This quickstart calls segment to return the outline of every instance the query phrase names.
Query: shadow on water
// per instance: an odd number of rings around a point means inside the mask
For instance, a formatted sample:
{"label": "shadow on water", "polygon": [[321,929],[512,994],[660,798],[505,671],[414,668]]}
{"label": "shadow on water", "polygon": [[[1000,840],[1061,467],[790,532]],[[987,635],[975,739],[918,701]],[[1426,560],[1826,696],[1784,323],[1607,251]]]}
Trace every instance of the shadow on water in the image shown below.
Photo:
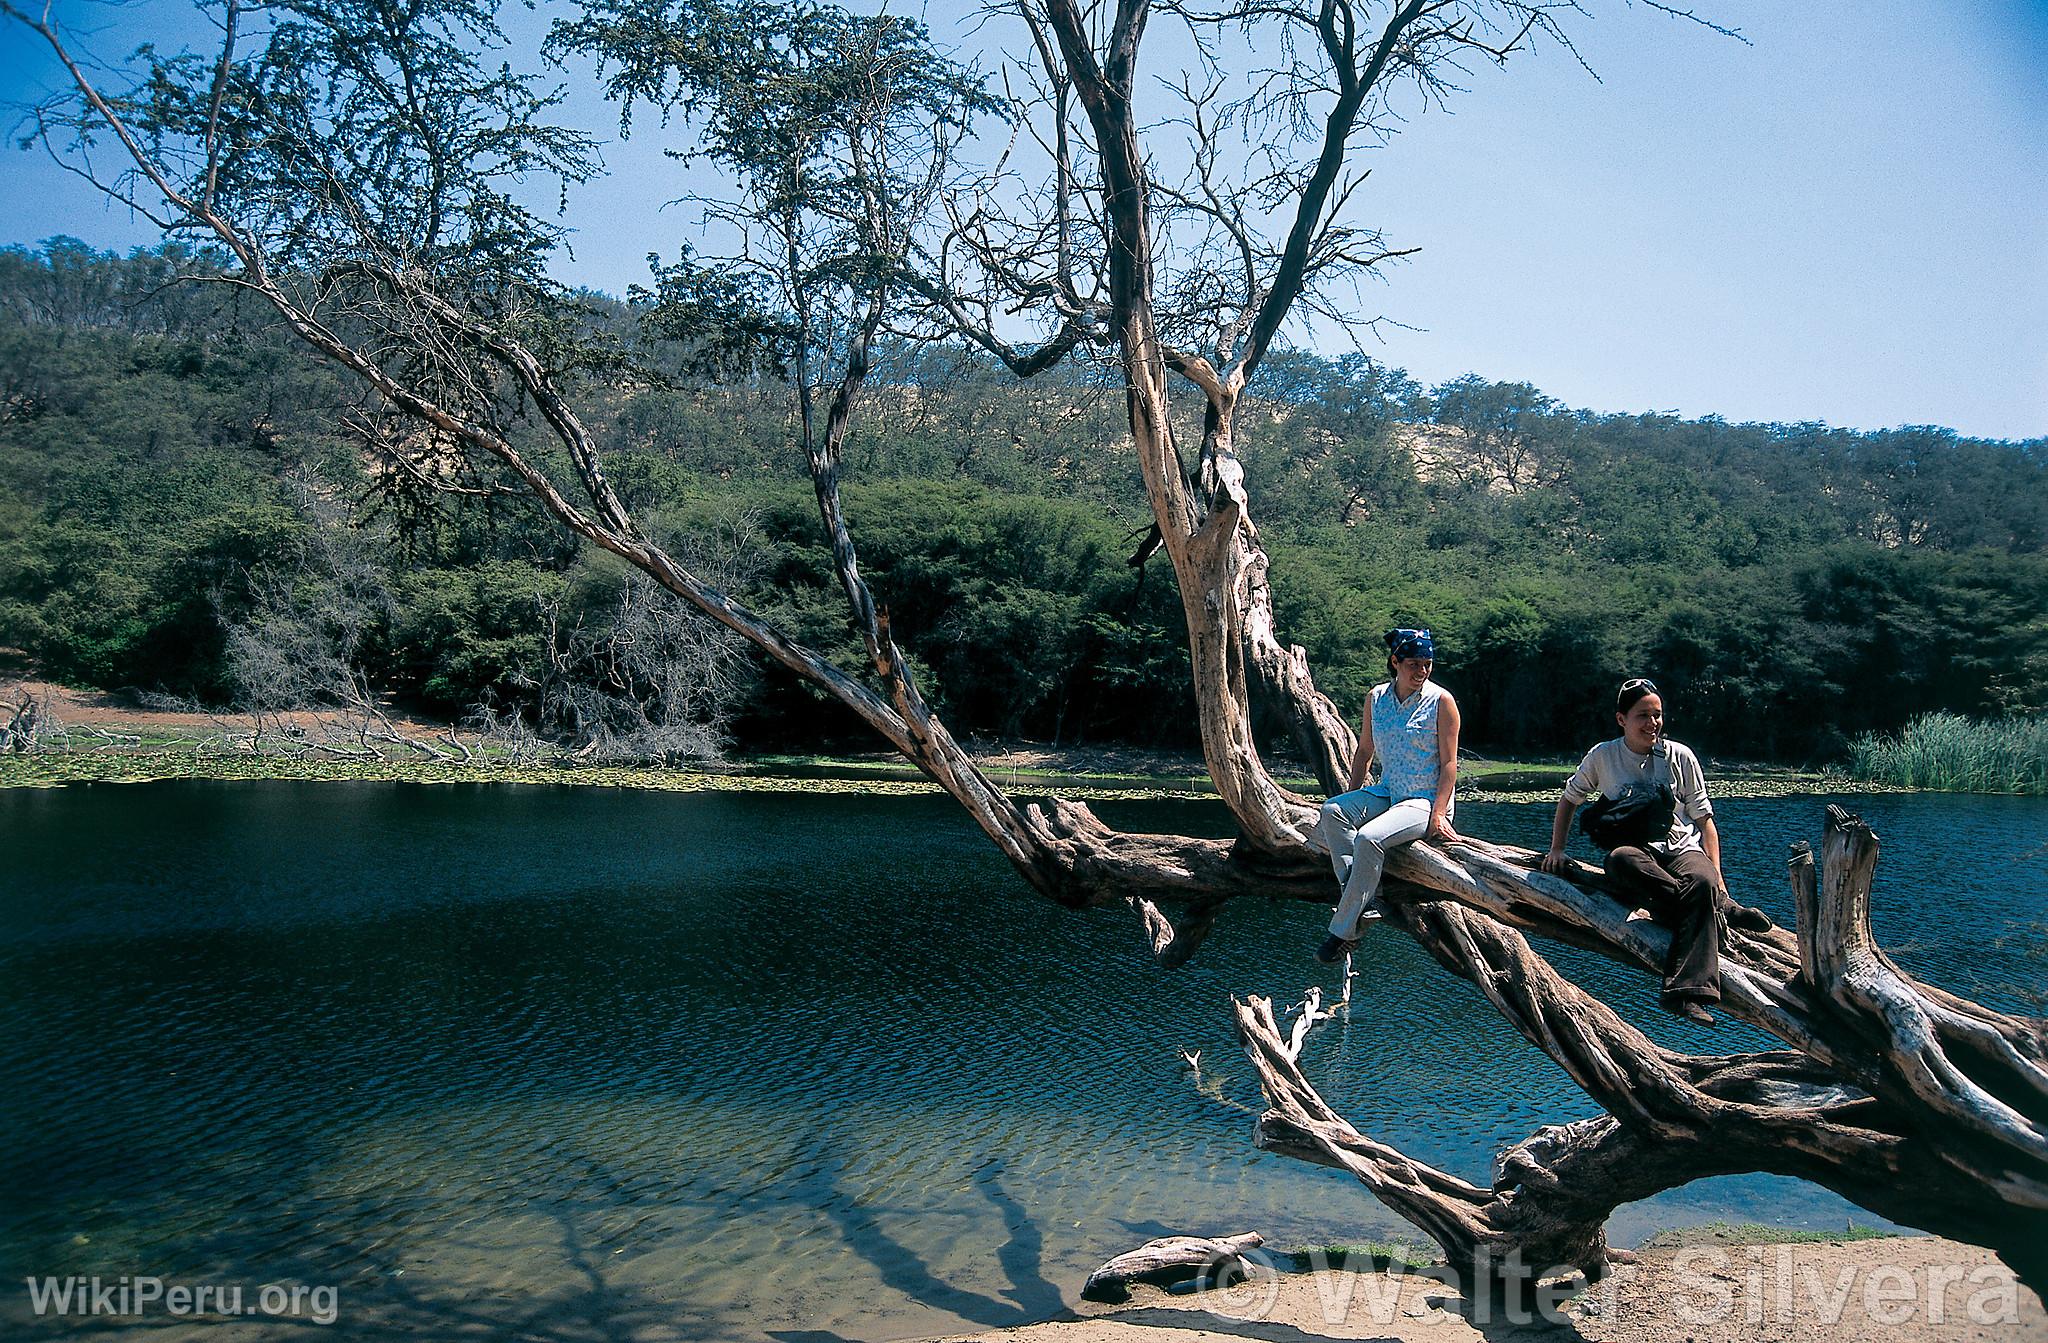
{"label": "shadow on water", "polygon": [[994,1162],[986,1176],[977,1181],[977,1187],[1002,1215],[1007,1235],[995,1256],[1010,1285],[1003,1294],[1028,1316],[1034,1318],[1063,1305],[1060,1289],[1043,1276],[1043,1234],[1025,1206],[1010,1196],[1001,1183],[1003,1164]]}
{"label": "shadow on water", "polygon": [[835,1199],[826,1207],[843,1240],[873,1267],[887,1287],[920,1304],[956,1317],[976,1327],[1002,1328],[1028,1324],[1065,1308],[1061,1290],[1042,1275],[1043,1236],[1033,1216],[1002,1188],[1002,1162],[990,1162],[974,1179],[975,1188],[1000,1216],[1004,1238],[991,1250],[1007,1284],[997,1296],[946,1280],[916,1251],[899,1240],[883,1225],[885,1216],[914,1221],[920,1210],[914,1207],[859,1208],[851,1200]]}
{"label": "shadow on water", "polygon": [[[0,910],[0,1333],[25,1318],[22,1275],[147,1273],[178,1282],[336,1284],[342,1314],[327,1336],[846,1342],[995,1328],[1059,1314],[1101,1261],[1161,1234],[1261,1230],[1271,1246],[1415,1236],[1346,1178],[1251,1150],[1244,1132],[1258,1090],[1229,1032],[1226,995],[1256,991],[1288,1003],[1312,977],[1317,910],[1243,901],[1192,965],[1167,975],[1138,953],[1136,932],[1114,909],[1071,914],[1030,898],[976,832],[944,800],[331,785],[146,785],[0,797],[9,894]],[[1544,1124],[1583,1117],[1591,1103],[1407,939],[1383,938],[1362,949],[1355,1012],[1313,1038],[1304,1061],[1324,1094],[1362,1129],[1432,1164],[1483,1180],[1493,1152]],[[2001,1007],[2036,991],[2045,805],[2005,799],[1859,798],[1887,841],[1877,932],[1909,970]],[[1855,1209],[1797,1183],[1760,1177],[1679,1190],[1616,1215],[1613,1241],[1708,1218],[1838,1228]],[[1725,804],[1733,882],[1785,922],[1783,843],[1817,831],[1818,798]],[[1732,1025],[1701,1037],[1654,1015],[1653,987],[1610,964],[1562,950],[1559,965],[1677,1049],[1749,1047]],[[1136,830],[1228,831],[1215,803],[1104,803],[1105,819]],[[1461,808],[1474,832],[1527,845],[1548,829],[1547,805]],[[899,871],[861,860],[879,829],[920,857]],[[315,1325],[245,1321],[237,1337],[303,1337]],[[79,1320],[36,1329],[103,1337],[135,1323]],[[1202,1051],[1192,1080],[1178,1051]]]}
{"label": "shadow on water", "polygon": [[644,1336],[647,1327],[670,1322],[674,1305],[645,1291],[627,1289],[607,1280],[601,1259],[570,1218],[558,1215],[558,1263],[569,1271],[573,1284],[564,1284],[535,1301],[513,1301],[503,1295],[477,1300],[467,1296],[445,1295],[394,1279],[387,1280],[367,1307],[352,1312],[346,1337],[378,1338],[409,1332],[445,1337],[467,1334],[558,1340],[605,1339],[621,1343]]}
{"label": "shadow on water", "polygon": [[[272,1259],[264,1274],[271,1283],[335,1284],[338,1294],[331,1322],[313,1317],[264,1317],[253,1314],[257,1283],[244,1284],[245,1316],[231,1320],[206,1313],[172,1318],[159,1308],[146,1318],[90,1316],[35,1319],[18,1298],[0,1308],[0,1325],[11,1325],[17,1336],[87,1338],[127,1336],[145,1327],[151,1336],[175,1339],[211,1337],[225,1324],[237,1339],[269,1341],[309,1337],[378,1340],[410,1334],[435,1339],[514,1337],[544,1343],[628,1342],[653,1338],[696,1339],[710,1336],[678,1322],[677,1304],[668,1293],[626,1282],[568,1212],[549,1214],[554,1230],[550,1244],[522,1246],[520,1278],[488,1286],[409,1281],[399,1275],[339,1275],[322,1259]],[[445,1235],[439,1247],[450,1255],[502,1253],[504,1247]],[[547,1261],[549,1282],[538,1287],[529,1274],[539,1258]],[[178,1275],[172,1280],[229,1282],[231,1275]]]}

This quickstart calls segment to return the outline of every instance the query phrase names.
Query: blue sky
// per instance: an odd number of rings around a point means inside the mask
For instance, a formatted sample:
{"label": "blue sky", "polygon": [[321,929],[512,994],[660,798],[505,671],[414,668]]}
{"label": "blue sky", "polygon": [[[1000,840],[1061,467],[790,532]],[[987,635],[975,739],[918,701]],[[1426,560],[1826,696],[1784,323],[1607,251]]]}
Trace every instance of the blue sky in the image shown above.
{"label": "blue sky", "polygon": [[[1571,33],[1598,80],[1556,48],[1500,68],[1477,69],[1449,110],[1415,117],[1373,163],[1360,214],[1418,254],[1363,290],[1364,311],[1391,319],[1362,348],[1433,383],[1465,372],[1532,383],[1568,404],[1603,411],[1671,411],[1741,420],[1816,420],[1864,429],[1927,422],[1995,438],[2048,437],[2048,0],[1983,0],[1938,6],[1897,0],[1701,0],[1700,10],[1744,32],[1746,45],[1644,7],[1592,1]],[[614,175],[571,196],[576,257],[561,260],[560,278],[617,292],[643,276],[648,251],[671,253],[690,235],[690,216],[657,208],[682,190],[654,140],[608,147]],[[0,168],[0,242],[31,243],[58,232],[117,249],[151,240],[147,230],[38,157],[7,147]],[[191,31],[180,0],[146,0],[107,13],[66,1],[59,13],[102,15],[104,49],[119,52],[160,24]],[[18,102],[51,74],[18,28],[0,36],[0,98]],[[934,7],[932,28],[972,49],[985,43]],[[579,107],[599,131],[616,121],[588,98]],[[1341,336],[1317,334],[1326,350],[1348,348]]]}

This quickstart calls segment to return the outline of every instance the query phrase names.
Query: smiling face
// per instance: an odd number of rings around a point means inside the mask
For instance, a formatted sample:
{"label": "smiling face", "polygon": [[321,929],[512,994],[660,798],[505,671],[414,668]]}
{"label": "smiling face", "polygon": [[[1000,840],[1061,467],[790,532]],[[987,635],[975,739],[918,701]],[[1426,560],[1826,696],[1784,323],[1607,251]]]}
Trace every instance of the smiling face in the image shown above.
{"label": "smiling face", "polygon": [[1617,713],[1617,720],[1628,748],[1638,754],[1647,754],[1661,741],[1664,728],[1664,713],[1661,697],[1653,692],[1640,697],[1625,713]]}
{"label": "smiling face", "polygon": [[1397,696],[1404,699],[1411,695],[1432,675],[1433,659],[1416,657],[1406,657],[1393,660]]}

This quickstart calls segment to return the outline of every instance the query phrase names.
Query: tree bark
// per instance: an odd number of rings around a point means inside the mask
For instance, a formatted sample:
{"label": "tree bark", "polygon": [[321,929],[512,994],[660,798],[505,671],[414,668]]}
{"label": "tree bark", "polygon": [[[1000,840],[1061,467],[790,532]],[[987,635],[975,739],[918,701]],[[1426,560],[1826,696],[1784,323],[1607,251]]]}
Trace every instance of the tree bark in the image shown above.
{"label": "tree bark", "polygon": [[1263,1244],[1263,1237],[1257,1231],[1216,1238],[1180,1235],[1156,1239],[1107,1261],[1088,1276],[1081,1293],[1086,1300],[1115,1301],[1128,1297],[1128,1283],[1139,1281],[1158,1283],[1175,1281],[1206,1272],[1223,1272],[1237,1265],[1242,1254]]}
{"label": "tree bark", "polygon": [[[1568,925],[1578,941],[1656,974],[1661,929],[1606,917],[1538,873],[1524,877],[1467,845],[1463,868],[1421,852],[1408,866],[1433,883],[1389,888],[1389,915],[1450,971],[1473,983],[1524,1037],[1560,1065],[1607,1113],[1599,1118],[1544,1129],[1501,1155],[1489,1188],[1423,1165],[1356,1132],[1314,1092],[1262,998],[1235,1004],[1239,1034],[1269,1100],[1255,1139],[1264,1148],[1348,1171],[1390,1207],[1429,1233],[1468,1280],[1521,1291],[1529,1277],[1572,1267],[1597,1278],[1608,1260],[1601,1228],[1615,1207],[1708,1175],[1758,1170],[1810,1179],[1891,1220],[1992,1247],[2037,1291],[2048,1284],[2048,1160],[2039,1144],[2048,1091],[2042,1084],[2041,1022],[2004,1016],[1918,984],[1892,966],[1869,935],[1868,897],[1877,839],[1856,817],[1830,806],[1819,882],[1806,846],[1795,849],[1790,870],[1801,915],[1798,934],[1731,935],[1724,1009],[1785,1039],[1792,1051],[1694,1057],[1662,1049],[1533,951],[1515,926]],[[1445,891],[1456,871],[1471,873],[1464,891]]]}

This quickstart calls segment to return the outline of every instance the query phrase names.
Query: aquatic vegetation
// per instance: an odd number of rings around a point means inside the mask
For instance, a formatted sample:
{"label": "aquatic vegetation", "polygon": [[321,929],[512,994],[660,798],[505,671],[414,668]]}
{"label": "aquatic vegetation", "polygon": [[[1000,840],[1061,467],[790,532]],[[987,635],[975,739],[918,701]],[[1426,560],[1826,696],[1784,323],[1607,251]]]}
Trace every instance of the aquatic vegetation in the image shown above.
{"label": "aquatic vegetation", "polygon": [[1870,733],[1852,742],[1849,770],[1856,778],[1914,788],[1966,792],[2048,794],[2048,717],[1977,720],[1939,711],[1915,718],[1898,735]]}
{"label": "aquatic vegetation", "polygon": [[[863,762],[815,763],[802,766],[755,763],[723,771],[514,762],[480,753],[473,762],[435,761],[412,755],[345,759],[322,756],[219,751],[205,753],[140,743],[127,750],[48,752],[30,755],[0,755],[0,787],[54,787],[72,784],[138,783],[169,779],[335,781],[578,786],[680,792],[711,791],[777,793],[796,790],[867,795],[937,794],[938,786],[908,770],[885,769]],[[1007,791],[1019,797],[1057,796],[1090,802],[1215,798],[1206,780],[1076,775],[998,770]],[[1888,781],[1785,775],[1715,780],[1716,797],[1771,798],[1824,792],[1830,795],[1908,791]],[[1551,803],[1555,791],[1502,790],[1460,787],[1460,802]],[[1313,793],[1313,784],[1295,781]]]}
{"label": "aquatic vegetation", "polygon": [[[572,765],[437,762],[411,757],[347,759],[254,754],[108,753],[0,756],[0,787],[53,787],[73,784],[140,783],[171,779],[396,782],[427,784],[494,784],[571,786],[684,792],[837,793],[868,795],[938,794],[938,786],[923,778],[860,777],[824,778],[756,773],[719,773],[649,767],[580,767]],[[1048,781],[1042,789],[1025,780],[1011,791],[1022,797],[1043,793],[1090,801],[1213,797],[1213,793],[1190,786],[1107,786]]]}

